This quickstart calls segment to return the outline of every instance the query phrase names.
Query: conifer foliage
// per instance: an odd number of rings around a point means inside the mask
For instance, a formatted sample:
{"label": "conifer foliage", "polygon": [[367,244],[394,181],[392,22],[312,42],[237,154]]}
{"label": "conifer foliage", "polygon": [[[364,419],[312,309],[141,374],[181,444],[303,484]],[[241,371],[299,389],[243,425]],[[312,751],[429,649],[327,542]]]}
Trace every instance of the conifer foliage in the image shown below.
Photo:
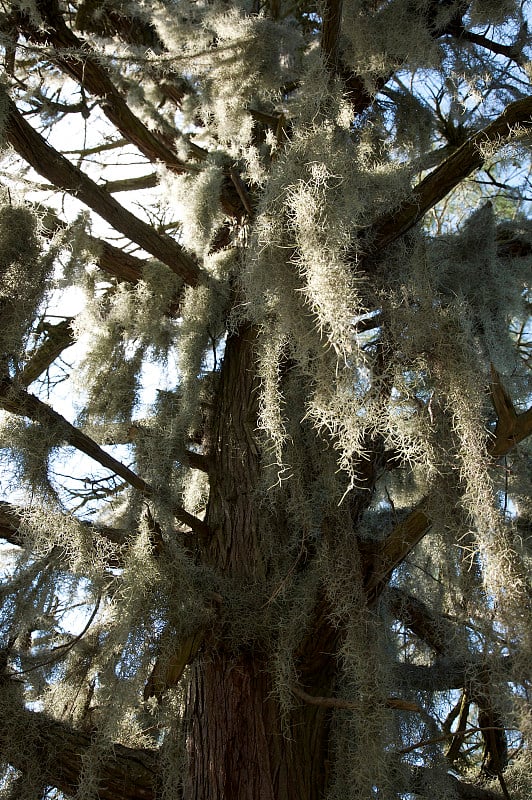
{"label": "conifer foliage", "polygon": [[525,800],[532,796],[531,731],[532,591],[530,344],[532,69],[527,0],[131,0],[0,0],[0,309],[0,555],[0,797],[10,800],[352,800]]}

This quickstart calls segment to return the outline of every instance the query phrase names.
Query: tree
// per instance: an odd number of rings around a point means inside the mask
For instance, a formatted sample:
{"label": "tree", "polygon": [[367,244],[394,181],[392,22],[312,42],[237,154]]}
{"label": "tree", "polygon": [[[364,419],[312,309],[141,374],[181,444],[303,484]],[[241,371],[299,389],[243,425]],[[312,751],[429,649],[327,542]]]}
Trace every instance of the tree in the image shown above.
{"label": "tree", "polygon": [[1,376],[3,479],[0,526],[6,556],[1,587],[2,798],[299,800],[431,797],[491,800],[530,797],[530,498],[530,267],[532,256],[529,133],[532,115],[527,2],[443,0],[218,1],[4,0],[0,4],[3,57],[0,126],[4,152],[0,206]]}

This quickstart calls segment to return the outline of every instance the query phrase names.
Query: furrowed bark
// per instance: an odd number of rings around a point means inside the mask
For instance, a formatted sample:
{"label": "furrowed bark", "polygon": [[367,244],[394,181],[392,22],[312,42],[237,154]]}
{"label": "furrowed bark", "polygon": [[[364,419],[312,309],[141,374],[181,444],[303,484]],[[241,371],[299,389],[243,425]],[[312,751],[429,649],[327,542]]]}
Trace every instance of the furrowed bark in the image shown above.
{"label": "furrowed bark", "polygon": [[[281,712],[274,694],[268,652],[262,653],[260,647],[232,646],[215,633],[206,637],[190,668],[187,698],[187,731],[189,762],[184,794],[187,800],[218,800],[229,797],[233,800],[318,800],[323,797],[328,778],[328,755],[331,709],[299,702],[282,728]],[[213,532],[212,539],[204,549],[205,559],[224,575],[243,584],[255,583],[260,586],[266,571],[261,544],[261,519],[256,499],[261,461],[257,439],[258,388],[254,349],[257,332],[251,327],[229,336],[224,357],[209,453],[211,489],[206,521]],[[319,695],[333,694],[336,663],[329,647],[338,634],[331,629],[332,637],[317,635],[300,656],[307,668],[302,674],[305,687]],[[319,656],[310,663],[316,649]]]}

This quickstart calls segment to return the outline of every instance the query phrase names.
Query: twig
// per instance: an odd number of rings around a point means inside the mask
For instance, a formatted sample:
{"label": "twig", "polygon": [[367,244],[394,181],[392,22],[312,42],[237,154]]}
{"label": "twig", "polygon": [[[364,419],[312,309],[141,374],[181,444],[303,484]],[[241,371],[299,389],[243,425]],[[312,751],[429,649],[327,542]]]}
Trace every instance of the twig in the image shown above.
{"label": "twig", "polygon": [[[291,686],[291,690],[295,695],[309,704],[329,708],[333,708],[357,711],[363,710],[367,708],[367,704],[361,702],[351,701],[340,698],[327,697],[310,695],[298,686]],[[421,709],[416,703],[398,698],[387,698],[384,702],[385,707],[400,710],[420,713]]]}

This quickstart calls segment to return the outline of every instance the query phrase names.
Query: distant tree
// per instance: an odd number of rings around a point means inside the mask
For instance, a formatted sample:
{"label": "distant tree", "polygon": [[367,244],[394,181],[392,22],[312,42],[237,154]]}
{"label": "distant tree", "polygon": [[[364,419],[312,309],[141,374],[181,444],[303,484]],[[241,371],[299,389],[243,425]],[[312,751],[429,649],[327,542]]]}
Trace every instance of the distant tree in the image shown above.
{"label": "distant tree", "polygon": [[530,129],[532,125],[530,3],[510,0],[264,0],[132,0],[1,0],[0,171],[0,445],[2,457],[0,628],[1,797],[20,800],[75,797],[79,800],[413,800],[524,800],[531,797],[531,531],[530,282],[532,253]]}

